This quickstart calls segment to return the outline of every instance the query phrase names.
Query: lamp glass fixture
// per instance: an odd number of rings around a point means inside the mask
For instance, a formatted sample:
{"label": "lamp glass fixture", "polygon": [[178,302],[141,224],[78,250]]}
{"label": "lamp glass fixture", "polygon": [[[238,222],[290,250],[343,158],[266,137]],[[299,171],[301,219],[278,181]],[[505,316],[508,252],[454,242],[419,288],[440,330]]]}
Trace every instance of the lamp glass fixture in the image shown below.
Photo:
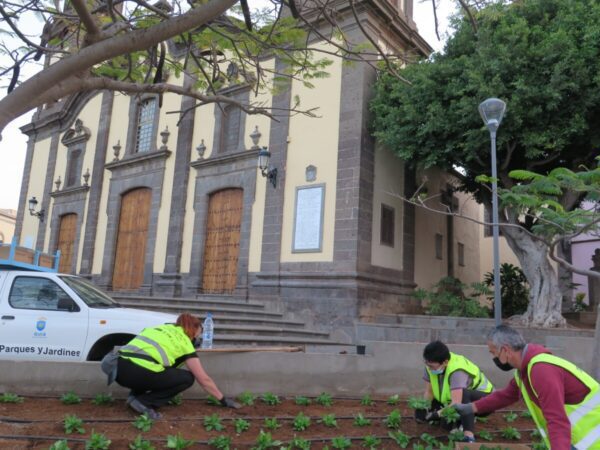
{"label": "lamp glass fixture", "polygon": [[479,105],[479,112],[482,119],[484,123],[491,131],[495,131],[499,127],[504,115],[506,108],[506,103],[498,98],[488,98]]}
{"label": "lamp glass fixture", "polygon": [[258,166],[260,170],[264,173],[269,169],[269,165],[271,153],[268,151],[266,147],[262,147],[262,148],[258,153]]}
{"label": "lamp glass fixture", "polygon": [[37,206],[38,202],[35,196],[34,196],[30,199],[29,200],[29,210],[32,215],[34,213]]}

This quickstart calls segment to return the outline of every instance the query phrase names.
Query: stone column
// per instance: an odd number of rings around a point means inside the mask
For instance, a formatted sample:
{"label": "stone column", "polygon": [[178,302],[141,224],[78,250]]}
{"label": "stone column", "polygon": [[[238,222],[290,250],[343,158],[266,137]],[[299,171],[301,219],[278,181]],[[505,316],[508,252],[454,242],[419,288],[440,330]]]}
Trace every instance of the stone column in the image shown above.
{"label": "stone column", "polygon": [[[589,307],[592,312],[597,312],[597,308],[600,301],[600,278],[596,277],[588,276],[588,291]],[[600,249],[596,249],[592,256],[593,266],[589,269],[596,272],[600,272]]]}

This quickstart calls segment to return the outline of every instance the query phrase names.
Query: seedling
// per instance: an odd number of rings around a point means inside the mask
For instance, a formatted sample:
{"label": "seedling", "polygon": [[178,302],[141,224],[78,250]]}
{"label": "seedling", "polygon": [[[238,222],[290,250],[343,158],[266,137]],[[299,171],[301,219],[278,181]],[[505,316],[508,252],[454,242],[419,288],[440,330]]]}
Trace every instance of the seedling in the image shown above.
{"label": "seedling", "polygon": [[293,426],[294,430],[299,431],[304,431],[309,427],[311,422],[309,417],[300,412],[295,418],[293,422]]}
{"label": "seedling", "polygon": [[539,429],[538,430],[537,428],[532,431],[531,436],[534,439],[541,439],[542,437],[542,435]]}
{"label": "seedling", "polygon": [[325,414],[327,415],[323,415],[319,422],[323,423],[325,426],[330,427],[337,427],[337,422],[336,418],[334,414]]}
{"label": "seedling", "polygon": [[311,445],[309,441],[305,439],[298,437],[295,436],[290,442],[290,448],[292,449],[305,450],[310,450]]}
{"label": "seedling", "polygon": [[331,442],[331,446],[336,449],[343,449],[350,448],[351,446],[351,440],[345,437],[341,436],[337,437],[332,438]]}
{"label": "seedling", "polygon": [[368,435],[363,438],[362,447],[370,449],[370,450],[378,448],[378,447],[381,443],[381,439],[380,439],[373,435]]}
{"label": "seedling", "polygon": [[222,425],[220,417],[216,414],[212,414],[211,416],[206,416],[205,415],[203,424],[206,431],[222,431],[225,427]]}
{"label": "seedling", "polygon": [[22,403],[24,400],[24,398],[17,395],[18,394],[10,393],[5,393],[1,395],[0,396],[0,403]]}
{"label": "seedling", "polygon": [[422,397],[410,397],[408,400],[408,406],[412,409],[426,409],[430,407],[430,401]]}
{"label": "seedling", "polygon": [[262,399],[263,402],[268,405],[274,406],[280,404],[281,402],[278,396],[272,393],[268,392],[263,394]]}
{"label": "seedling", "polygon": [[147,432],[151,429],[153,424],[153,420],[145,413],[135,418],[137,419],[133,422],[133,426],[139,430],[143,432]]}
{"label": "seedling", "polygon": [[489,418],[487,417],[475,416],[475,418],[476,422],[487,423],[489,420]]}
{"label": "seedling", "polygon": [[330,395],[326,393],[321,393],[315,400],[316,403],[323,406],[332,406],[333,402],[331,395]]}
{"label": "seedling", "polygon": [[238,397],[239,402],[244,406],[253,406],[255,401],[256,397],[255,395],[247,391],[241,393]]}
{"label": "seedling", "polygon": [[183,401],[183,397],[181,394],[177,394],[169,400],[168,404],[176,406],[180,406],[181,405]]}
{"label": "seedling", "polygon": [[394,394],[387,399],[387,403],[392,406],[397,405],[400,401],[400,397],[398,394]]}
{"label": "seedling", "polygon": [[510,423],[515,421],[518,417],[518,415],[514,412],[510,412],[503,415],[503,416],[506,421],[506,422]]}
{"label": "seedling", "polygon": [[239,418],[234,420],[234,425],[236,432],[236,434],[241,434],[242,432],[247,431],[250,427],[250,423],[242,418]]}
{"label": "seedling", "polygon": [[90,438],[85,443],[85,450],[107,450],[111,444],[111,440],[109,440],[104,434],[92,432]]}
{"label": "seedling", "polygon": [[209,395],[206,400],[207,404],[214,406],[221,406],[221,404],[219,400],[215,397],[211,395]]}
{"label": "seedling", "polygon": [[429,446],[433,447],[434,448],[439,448],[439,441],[433,436],[427,433],[423,433],[420,437],[420,440]]}
{"label": "seedling", "polygon": [[427,447],[427,449],[423,444],[419,443],[414,443],[412,448],[414,449],[412,450],[432,450],[431,447]]}
{"label": "seedling", "polygon": [[493,435],[489,431],[483,430],[478,433],[478,437],[485,440],[490,441],[494,440],[493,439]]}
{"label": "seedling", "polygon": [[307,406],[311,404],[311,400],[307,397],[301,396],[296,396],[295,399],[295,404],[301,406]]}
{"label": "seedling", "polygon": [[456,430],[451,432],[450,432],[448,436],[448,439],[450,443],[455,442],[460,442],[462,441],[464,437],[464,433],[462,431]]}
{"label": "seedling", "polygon": [[365,394],[362,398],[360,404],[363,406],[371,406],[375,403],[374,402],[369,394]]}
{"label": "seedling", "polygon": [[362,413],[360,413],[355,416],[353,424],[358,427],[362,427],[367,426],[371,424],[371,420],[365,417],[364,417]]}
{"label": "seedling", "polygon": [[83,434],[86,432],[83,426],[83,420],[74,415],[66,415],[63,421],[65,433],[68,434],[76,433]]}
{"label": "seedling", "polygon": [[387,428],[394,429],[399,429],[401,422],[402,418],[401,414],[399,410],[393,410],[384,420],[384,422],[387,427]]}
{"label": "seedling", "polygon": [[220,436],[209,439],[208,443],[210,446],[220,450],[229,450],[231,446],[231,439],[229,436],[221,435]]}
{"label": "seedling", "polygon": [[521,435],[516,428],[512,427],[506,427],[501,431],[501,435],[505,438],[508,439],[517,440],[521,438]]}
{"label": "seedling", "polygon": [[70,450],[70,448],[66,440],[60,440],[55,442],[49,447],[49,449],[47,450]]}
{"label": "seedling", "polygon": [[532,444],[532,449],[535,450],[548,450],[548,449],[547,445],[543,442],[536,442]]}
{"label": "seedling", "polygon": [[265,418],[264,422],[264,426],[268,429],[271,430],[275,430],[279,428],[280,428],[281,425],[278,422],[277,418],[273,417],[274,418]]}
{"label": "seedling", "polygon": [[263,450],[267,449],[281,446],[281,441],[273,439],[271,433],[265,432],[261,429],[256,441],[256,445],[251,450]]}
{"label": "seedling", "polygon": [[527,410],[525,410],[521,412],[521,417],[527,419],[531,419],[532,417],[531,413]]}
{"label": "seedling", "polygon": [[61,398],[61,402],[66,405],[79,404],[82,402],[81,398],[73,392],[71,391],[70,391],[64,394],[63,394]]}
{"label": "seedling", "polygon": [[129,449],[132,450],[154,450],[155,448],[151,443],[151,442],[143,439],[141,435],[137,435],[136,439],[129,444]]}
{"label": "seedling", "polygon": [[406,434],[401,431],[397,431],[393,432],[391,430],[388,434],[388,435],[396,444],[402,448],[406,448],[408,445],[410,441],[410,437]]}
{"label": "seedling", "polygon": [[114,399],[110,393],[108,394],[101,393],[96,395],[92,401],[93,404],[98,406],[103,405],[109,405],[113,403],[114,403]]}
{"label": "seedling", "polygon": [[443,418],[449,423],[456,422],[460,421],[460,415],[456,409],[452,407],[446,407],[440,411],[439,415]]}
{"label": "seedling", "polygon": [[171,435],[167,436],[167,440],[166,447],[170,449],[174,449],[178,450],[186,448],[191,446],[194,442],[191,440],[184,439],[181,435]]}

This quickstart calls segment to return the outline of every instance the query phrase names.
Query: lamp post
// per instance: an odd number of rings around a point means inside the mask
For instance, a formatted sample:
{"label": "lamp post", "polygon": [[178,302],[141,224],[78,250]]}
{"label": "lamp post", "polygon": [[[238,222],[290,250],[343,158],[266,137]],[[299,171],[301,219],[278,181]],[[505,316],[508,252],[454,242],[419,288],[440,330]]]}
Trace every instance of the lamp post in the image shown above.
{"label": "lamp post", "polygon": [[491,143],[492,192],[493,252],[494,278],[494,311],[495,325],[497,326],[501,324],[502,311],[501,304],[500,268],[499,257],[499,236],[498,213],[497,176],[496,149],[496,133],[502,120],[506,107],[506,103],[497,98],[488,98],[479,105],[479,112],[484,122],[490,133]]}

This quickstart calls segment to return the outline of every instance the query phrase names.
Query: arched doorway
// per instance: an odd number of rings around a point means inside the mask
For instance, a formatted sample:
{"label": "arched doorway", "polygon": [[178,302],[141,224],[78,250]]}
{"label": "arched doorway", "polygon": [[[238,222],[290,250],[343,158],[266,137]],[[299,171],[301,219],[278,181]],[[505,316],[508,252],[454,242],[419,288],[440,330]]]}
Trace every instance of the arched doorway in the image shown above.
{"label": "arched doorway", "polygon": [[122,196],[113,271],[112,290],[134,290],[139,288],[143,282],[150,208],[152,191],[148,188],[140,188],[129,191]]}
{"label": "arched doorway", "polygon": [[243,201],[243,189],[226,189],[214,193],[210,196],[207,220],[203,270],[201,291],[205,293],[232,293],[236,286]]}
{"label": "arched doorway", "polygon": [[57,248],[60,252],[59,272],[64,273],[70,273],[74,270],[72,268],[74,248],[77,226],[77,214],[73,213],[67,214],[60,217],[59,231],[58,236]]}

